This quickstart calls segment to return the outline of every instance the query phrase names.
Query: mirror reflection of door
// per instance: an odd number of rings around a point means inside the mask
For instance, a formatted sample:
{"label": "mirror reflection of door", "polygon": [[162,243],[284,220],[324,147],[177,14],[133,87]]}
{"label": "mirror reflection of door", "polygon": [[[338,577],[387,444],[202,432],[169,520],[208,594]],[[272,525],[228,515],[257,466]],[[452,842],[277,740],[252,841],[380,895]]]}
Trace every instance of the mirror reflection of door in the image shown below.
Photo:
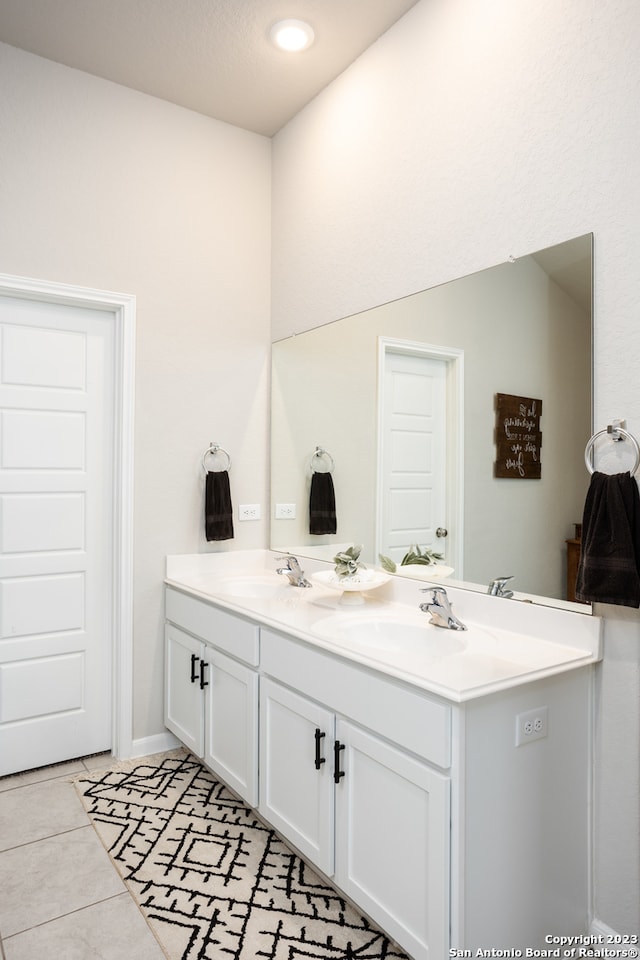
{"label": "mirror reflection of door", "polygon": [[460,536],[456,526],[456,492],[457,486],[455,446],[456,396],[451,387],[451,357],[441,350],[432,351],[425,345],[387,341],[382,347],[380,363],[378,534],[379,552],[399,563],[413,545],[441,554],[443,563],[453,566],[457,559],[453,546]]}

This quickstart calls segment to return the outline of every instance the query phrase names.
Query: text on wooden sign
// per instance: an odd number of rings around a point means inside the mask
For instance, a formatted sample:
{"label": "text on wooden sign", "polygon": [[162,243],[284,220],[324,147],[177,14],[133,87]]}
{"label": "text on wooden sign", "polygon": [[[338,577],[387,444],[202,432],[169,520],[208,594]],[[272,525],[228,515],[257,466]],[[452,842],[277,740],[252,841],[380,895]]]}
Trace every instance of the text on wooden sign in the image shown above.
{"label": "text on wooden sign", "polygon": [[541,478],[541,462],[540,453],[542,441],[540,422],[542,411],[542,400],[499,393],[496,396],[496,451],[495,474],[496,478],[537,479]]}

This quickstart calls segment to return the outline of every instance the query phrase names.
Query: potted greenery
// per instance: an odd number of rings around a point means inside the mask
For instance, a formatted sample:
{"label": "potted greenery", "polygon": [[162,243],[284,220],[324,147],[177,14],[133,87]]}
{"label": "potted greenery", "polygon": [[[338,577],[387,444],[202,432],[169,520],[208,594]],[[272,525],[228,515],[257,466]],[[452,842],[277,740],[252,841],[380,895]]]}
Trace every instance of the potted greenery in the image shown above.
{"label": "potted greenery", "polygon": [[426,547],[422,548],[418,545],[412,545],[409,550],[403,557],[400,563],[400,568],[410,568],[400,571],[397,564],[390,558],[380,553],[379,558],[382,568],[386,571],[392,573],[400,572],[408,575],[423,576],[427,578],[434,576],[448,576],[453,570],[439,563],[443,559],[443,555]]}
{"label": "potted greenery", "polygon": [[359,569],[366,569],[364,564],[359,559],[360,554],[362,549],[362,545],[353,545],[346,550],[338,553],[333,559],[335,566],[334,570],[337,577],[341,580],[352,578],[358,574]]}

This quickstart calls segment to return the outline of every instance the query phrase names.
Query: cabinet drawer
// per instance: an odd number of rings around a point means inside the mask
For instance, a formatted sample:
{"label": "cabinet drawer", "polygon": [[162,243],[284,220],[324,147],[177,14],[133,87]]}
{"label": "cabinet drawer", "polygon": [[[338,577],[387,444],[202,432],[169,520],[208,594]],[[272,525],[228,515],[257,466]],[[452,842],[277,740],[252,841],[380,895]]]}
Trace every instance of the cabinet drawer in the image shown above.
{"label": "cabinet drawer", "polygon": [[320,650],[316,650],[299,641],[261,629],[261,663],[263,672],[308,696],[444,769],[450,767],[451,747],[451,708],[390,678],[386,678]]}
{"label": "cabinet drawer", "polygon": [[257,666],[259,661],[259,629],[257,625],[236,615],[228,613],[205,602],[167,586],[165,601],[166,618],[177,626],[214,645],[219,649],[251,665]]}

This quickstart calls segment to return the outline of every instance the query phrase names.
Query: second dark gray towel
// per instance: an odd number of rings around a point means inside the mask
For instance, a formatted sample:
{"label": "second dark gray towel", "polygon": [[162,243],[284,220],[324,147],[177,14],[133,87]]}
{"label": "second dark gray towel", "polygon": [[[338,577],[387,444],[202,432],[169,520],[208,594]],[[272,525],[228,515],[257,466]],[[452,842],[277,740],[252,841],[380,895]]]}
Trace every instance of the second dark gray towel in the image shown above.
{"label": "second dark gray towel", "polygon": [[337,528],[335,493],[331,472],[316,472],[312,474],[311,483],[309,511],[310,519],[310,534],[316,535],[329,534],[336,534]]}

